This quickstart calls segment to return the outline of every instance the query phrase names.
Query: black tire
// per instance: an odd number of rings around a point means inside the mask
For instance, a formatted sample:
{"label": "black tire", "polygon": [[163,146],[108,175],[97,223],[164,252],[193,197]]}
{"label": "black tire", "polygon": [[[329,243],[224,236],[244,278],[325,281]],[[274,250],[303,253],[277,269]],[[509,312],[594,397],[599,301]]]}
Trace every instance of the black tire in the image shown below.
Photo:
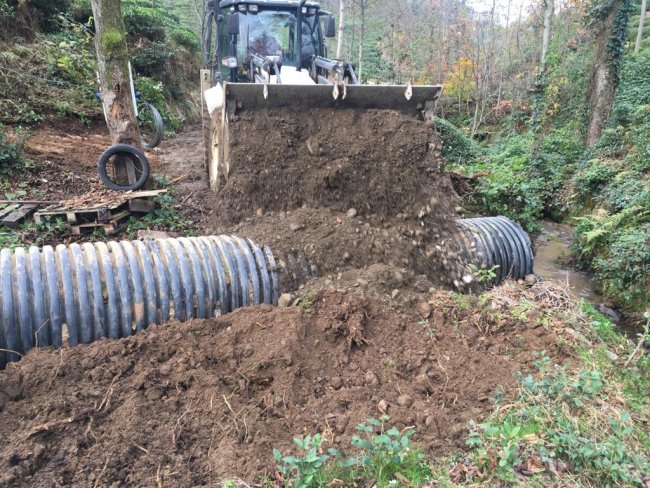
{"label": "black tire", "polygon": [[[150,175],[150,165],[145,155],[140,151],[134,147],[126,144],[117,144],[108,148],[101,156],[98,162],[98,171],[100,179],[107,188],[118,191],[131,191],[138,190],[144,186]],[[136,175],[136,183],[121,182],[117,182],[110,178],[107,166],[114,156],[121,156],[125,158],[133,164]]]}
{"label": "black tire", "polygon": [[145,137],[141,137],[141,144],[146,149],[152,149],[160,145],[162,141],[164,133],[164,126],[162,117],[159,111],[152,105],[146,102],[142,102],[139,107],[138,124],[141,128],[146,119],[141,115],[149,110],[151,117],[150,121],[153,125],[153,134],[145,139]]}

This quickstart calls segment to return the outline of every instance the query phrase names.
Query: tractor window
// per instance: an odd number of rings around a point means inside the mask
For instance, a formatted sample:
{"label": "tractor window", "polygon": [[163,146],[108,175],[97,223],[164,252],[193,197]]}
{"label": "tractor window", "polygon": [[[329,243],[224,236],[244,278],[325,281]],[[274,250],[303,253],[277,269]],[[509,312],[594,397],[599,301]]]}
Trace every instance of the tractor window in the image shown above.
{"label": "tractor window", "polygon": [[[248,49],[264,56],[272,56],[281,55],[285,65],[295,65],[297,45],[295,33],[296,15],[286,11],[262,10],[257,13],[250,12],[240,16],[240,26],[242,38],[245,42],[240,42],[238,46],[238,59],[248,59]],[[303,16],[302,37],[302,58],[306,61],[310,56],[318,54],[318,32],[317,27],[318,19],[316,15]]]}
{"label": "tractor window", "polygon": [[226,18],[227,12],[223,12],[222,19],[219,23],[218,34],[219,32],[218,41],[219,63],[219,69],[221,73],[222,79],[227,80],[230,73],[230,70],[224,65],[222,61],[230,56],[230,37],[227,32],[227,27]]}

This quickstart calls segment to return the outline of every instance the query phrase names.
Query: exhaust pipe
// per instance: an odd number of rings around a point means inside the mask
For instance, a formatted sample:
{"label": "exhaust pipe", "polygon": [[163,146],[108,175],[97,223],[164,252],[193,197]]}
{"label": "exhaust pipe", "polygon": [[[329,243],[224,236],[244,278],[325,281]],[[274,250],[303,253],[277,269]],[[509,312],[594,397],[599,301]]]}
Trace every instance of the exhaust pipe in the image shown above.
{"label": "exhaust pipe", "polygon": [[232,236],[214,236],[140,241],[129,241],[50,247],[0,251],[0,369],[8,362],[15,361],[34,347],[62,346],[65,328],[70,346],[106,338],[116,339],[132,335],[145,329],[152,324],[162,324],[172,320],[186,321],[192,318],[211,318],[248,305],[277,304],[280,292],[280,282],[274,257],[269,247],[261,248],[250,240]]}

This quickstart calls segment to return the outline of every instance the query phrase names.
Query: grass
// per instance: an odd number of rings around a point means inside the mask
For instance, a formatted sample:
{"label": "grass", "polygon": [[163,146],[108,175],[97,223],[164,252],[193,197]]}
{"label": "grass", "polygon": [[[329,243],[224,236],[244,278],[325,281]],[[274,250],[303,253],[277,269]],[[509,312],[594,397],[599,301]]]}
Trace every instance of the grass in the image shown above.
{"label": "grass", "polygon": [[[573,328],[588,338],[588,343],[576,340],[565,343],[576,359],[568,365],[556,365],[544,351],[532,352],[536,373],[517,375],[518,386],[513,394],[495,392],[495,411],[486,418],[472,420],[468,426],[467,449],[450,455],[444,459],[430,459],[412,443],[413,428],[402,431],[389,427],[389,418],[371,419],[358,426],[347,453],[328,447],[330,440],[320,435],[296,439],[297,452],[290,456],[274,451],[278,475],[277,479],[263,481],[262,486],[271,487],[390,486],[432,487],[437,486],[555,486],[590,487],[646,486],[650,479],[650,435],[647,427],[650,421],[650,356],[642,345],[650,336],[650,314],[646,314],[649,324],[637,340],[632,341],[618,332],[612,322],[587,303],[573,301],[554,285],[546,285],[528,292],[505,285],[475,297],[462,297],[442,291],[432,299],[456,321],[473,321],[479,329],[491,324],[485,313],[495,303],[501,303],[500,320],[532,321],[526,314],[536,315],[535,322],[552,329]],[[226,486],[248,486],[244,484],[221,485]]]}

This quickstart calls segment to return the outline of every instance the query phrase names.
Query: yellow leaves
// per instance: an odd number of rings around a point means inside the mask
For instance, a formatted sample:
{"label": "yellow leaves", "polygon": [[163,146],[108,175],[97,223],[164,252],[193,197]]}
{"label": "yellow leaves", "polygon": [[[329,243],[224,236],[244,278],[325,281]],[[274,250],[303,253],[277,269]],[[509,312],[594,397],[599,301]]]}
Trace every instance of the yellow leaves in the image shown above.
{"label": "yellow leaves", "polygon": [[445,84],[445,89],[447,94],[463,101],[468,101],[471,97],[475,88],[476,80],[476,68],[474,62],[467,58],[462,58],[451,68]]}

